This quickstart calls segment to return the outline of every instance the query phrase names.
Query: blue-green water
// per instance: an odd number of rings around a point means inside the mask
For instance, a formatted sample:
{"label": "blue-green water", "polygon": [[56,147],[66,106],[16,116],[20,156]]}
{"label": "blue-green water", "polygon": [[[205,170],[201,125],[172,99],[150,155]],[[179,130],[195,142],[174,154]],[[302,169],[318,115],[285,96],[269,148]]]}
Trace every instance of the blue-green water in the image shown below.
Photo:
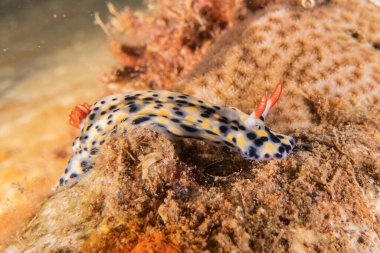
{"label": "blue-green water", "polygon": [[[104,50],[107,45],[107,40],[106,36],[99,26],[94,24],[94,13],[98,11],[103,21],[107,21],[109,16],[107,8],[106,1],[92,0],[48,0],[2,0],[0,3],[0,98],[15,87],[22,84],[23,79],[27,77],[30,73],[53,63],[55,59],[54,58],[50,64],[49,60],[41,61],[41,58],[53,56],[56,52],[66,48],[74,47],[79,43],[90,43],[96,41],[100,50]],[[112,2],[119,11],[125,6],[136,8],[142,5],[142,0],[118,0]],[[72,56],[75,60],[74,52]]]}

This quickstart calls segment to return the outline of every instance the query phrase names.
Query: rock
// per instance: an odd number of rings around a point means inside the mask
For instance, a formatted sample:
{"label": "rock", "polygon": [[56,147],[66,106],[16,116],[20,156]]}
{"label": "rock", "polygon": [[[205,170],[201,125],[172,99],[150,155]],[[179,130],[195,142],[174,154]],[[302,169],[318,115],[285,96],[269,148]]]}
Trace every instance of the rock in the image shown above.
{"label": "rock", "polygon": [[[379,160],[380,148],[379,123],[367,121],[357,125],[320,126],[296,132],[298,147],[288,159],[263,162],[251,162],[243,160],[238,155],[227,150],[209,151],[212,147],[198,141],[186,141],[182,143],[173,143],[156,133],[146,129],[128,129],[128,136],[113,136],[101,152],[96,167],[77,183],[59,190],[42,206],[40,211],[28,225],[15,247],[20,251],[57,251],[84,252],[115,251],[139,249],[152,240],[151,248],[169,247],[174,252],[180,248],[186,251],[212,251],[218,249],[230,252],[273,251],[304,251],[311,249],[318,251],[363,251],[376,252],[379,248]],[[223,163],[234,166],[229,175],[216,176],[205,173],[213,168],[223,169]],[[217,159],[222,159],[222,165],[214,164]],[[159,240],[167,246],[157,246]]]}

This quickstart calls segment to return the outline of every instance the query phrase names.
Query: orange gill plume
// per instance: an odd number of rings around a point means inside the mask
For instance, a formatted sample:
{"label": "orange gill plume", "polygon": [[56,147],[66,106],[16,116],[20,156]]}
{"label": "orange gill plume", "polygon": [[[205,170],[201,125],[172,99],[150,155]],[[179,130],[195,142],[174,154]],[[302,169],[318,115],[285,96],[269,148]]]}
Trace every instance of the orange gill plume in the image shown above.
{"label": "orange gill plume", "polygon": [[92,106],[87,103],[85,103],[81,105],[77,105],[72,111],[69,116],[69,123],[73,126],[77,128],[79,128],[82,121],[87,115],[89,112],[91,107]]}

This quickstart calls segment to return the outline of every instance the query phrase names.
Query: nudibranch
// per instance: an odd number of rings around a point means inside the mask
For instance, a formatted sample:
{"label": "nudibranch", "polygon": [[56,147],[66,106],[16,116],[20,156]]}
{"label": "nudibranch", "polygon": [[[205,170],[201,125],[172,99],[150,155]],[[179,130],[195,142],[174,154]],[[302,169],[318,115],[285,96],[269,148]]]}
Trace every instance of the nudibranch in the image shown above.
{"label": "nudibranch", "polygon": [[149,127],[171,139],[182,138],[196,138],[217,145],[224,145],[241,153],[246,159],[255,160],[265,160],[273,158],[284,158],[290,154],[295,145],[295,141],[292,137],[277,133],[272,131],[265,126],[265,119],[269,111],[276,103],[281,95],[282,87],[280,82],[268,99],[267,93],[262,97],[255,111],[250,116],[235,108],[218,106],[188,95],[162,90],[139,91],[113,95],[102,98],[91,106],[87,104],[77,106],[70,115],[70,123],[81,129],[81,135],[74,140],[73,147],[74,154],[69,161],[64,175],[60,180],[61,185],[69,183],[92,168],[94,164],[93,160],[97,153],[109,134],[117,131],[119,124],[129,124],[140,127]]}

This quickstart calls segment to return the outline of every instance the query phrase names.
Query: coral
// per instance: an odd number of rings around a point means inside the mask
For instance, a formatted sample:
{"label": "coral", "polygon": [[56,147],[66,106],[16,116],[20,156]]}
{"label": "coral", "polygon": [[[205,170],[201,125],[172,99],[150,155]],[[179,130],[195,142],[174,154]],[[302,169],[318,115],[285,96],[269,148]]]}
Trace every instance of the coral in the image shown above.
{"label": "coral", "polygon": [[[283,97],[268,119],[280,129],[292,130],[317,125],[326,120],[332,122],[354,117],[360,118],[361,114],[374,114],[380,108],[380,23],[379,8],[369,2],[357,1],[330,1],[325,3],[316,3],[315,7],[305,11],[298,5],[270,4],[263,10],[258,12],[243,24],[228,32],[189,74],[175,85],[176,89],[211,101],[217,104],[234,106],[250,114],[264,90],[271,90],[278,81],[282,80],[285,85]],[[322,112],[315,112],[315,103],[324,103],[328,107]],[[352,112],[354,108],[363,110],[359,115]]]}
{"label": "coral", "polygon": [[128,7],[119,13],[111,4],[109,9],[112,15],[111,21],[107,24],[99,22],[112,39],[110,46],[111,51],[119,60],[119,65],[114,67],[109,74],[104,75],[103,79],[111,90],[128,90],[132,87],[140,89],[168,89],[178,76],[189,71],[193,66],[207,51],[222,31],[236,23],[245,15],[246,11],[241,0],[218,1],[214,0],[196,0],[178,1],[166,0],[164,1],[149,1],[148,10],[143,12],[138,11],[132,12]]}
{"label": "coral", "polygon": [[[199,29],[189,29],[188,25],[204,17],[200,8],[203,2],[195,1],[185,9],[182,4],[167,3],[156,10],[154,18],[160,20],[167,15],[167,7],[187,10],[180,15],[169,15],[172,19],[161,30],[156,27],[157,23],[148,18],[151,14],[131,13],[128,9],[113,18],[109,29],[120,36],[129,37],[138,34],[154,34],[147,38],[142,35],[137,36],[141,42],[136,45],[128,45],[125,39],[114,40],[111,44],[112,51],[119,57],[122,67],[114,69],[112,78],[106,80],[109,88],[116,92],[120,92],[133,88],[160,88],[173,89],[194,95],[218,104],[237,107],[250,114],[264,90],[271,90],[280,79],[286,84],[283,100],[269,119],[272,124],[275,118],[279,128],[291,130],[318,124],[323,120],[337,120],[343,116],[352,115],[352,107],[361,107],[363,113],[375,113],[380,107],[380,93],[379,86],[380,78],[379,35],[380,25],[377,6],[368,2],[324,1],[268,1],[225,2],[229,6],[236,6],[226,13],[227,6],[211,3],[215,18],[210,20],[203,28],[212,31],[217,28],[217,32],[209,32],[215,36],[204,40],[195,51],[189,49],[178,36],[183,34],[194,39],[198,38]],[[208,50],[215,39],[219,38],[222,30],[217,24],[224,23],[232,26],[242,19],[249,17],[249,10],[255,13],[242,24],[225,34],[194,69],[190,70]],[[325,115],[316,114],[311,102],[317,100],[326,104],[331,110]],[[157,52],[164,52],[171,56],[157,58],[146,52],[148,47]],[[172,82],[179,76],[184,76],[181,81]],[[179,26],[171,27],[173,23],[188,24]],[[243,99],[247,94],[251,94],[252,99]],[[292,111],[291,115],[282,112],[285,110]],[[180,35],[172,35],[173,30]],[[157,37],[166,38],[158,41]],[[144,31],[136,32],[137,28]],[[292,101],[285,106],[286,101]],[[190,54],[183,54],[184,50]]]}

